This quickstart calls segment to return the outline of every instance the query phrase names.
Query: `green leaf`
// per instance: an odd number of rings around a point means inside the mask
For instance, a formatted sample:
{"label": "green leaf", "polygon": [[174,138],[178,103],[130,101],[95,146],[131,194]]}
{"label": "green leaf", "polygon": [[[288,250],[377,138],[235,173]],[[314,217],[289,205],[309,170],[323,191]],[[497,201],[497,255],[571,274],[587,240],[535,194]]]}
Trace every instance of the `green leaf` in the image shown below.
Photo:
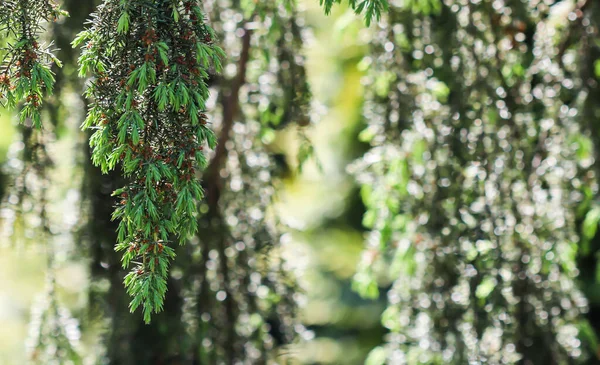
{"label": "green leaf", "polygon": [[130,21],[129,15],[126,11],[121,14],[121,15],[118,21],[117,28],[117,33],[122,34],[126,33],[129,29],[129,25]]}
{"label": "green leaf", "polygon": [[206,134],[206,138],[209,148],[211,149],[215,149],[217,145],[217,140],[216,136],[212,130],[206,129],[204,129],[208,132]]}
{"label": "green leaf", "polygon": [[132,126],[131,140],[134,145],[138,145],[140,141],[140,139],[138,129],[136,125]]}
{"label": "green leaf", "polygon": [[596,234],[599,222],[600,222],[600,206],[596,206],[587,213],[582,225],[582,231],[584,238],[589,239],[593,239]]}
{"label": "green leaf", "polygon": [[79,32],[71,43],[72,46],[74,47],[78,47],[90,39],[90,32],[86,30],[82,30],[84,31]]}
{"label": "green leaf", "polygon": [[384,365],[386,362],[387,357],[386,352],[384,348],[380,346],[373,348],[369,353],[366,360],[365,361],[365,365]]}
{"label": "green leaf", "polygon": [[164,65],[166,66],[169,65],[169,61],[167,51],[168,51],[168,47],[166,43],[162,42],[159,42],[155,45],[157,45],[158,53],[159,53],[159,57]]}
{"label": "green leaf", "polygon": [[352,285],[352,289],[358,293],[362,297],[366,299],[377,299],[379,296],[379,291],[378,286],[376,281],[371,273],[367,271],[363,271],[356,274],[353,279]]}
{"label": "green leaf", "polygon": [[487,298],[492,292],[493,291],[495,286],[496,286],[496,280],[493,278],[488,276],[484,278],[478,286],[475,293],[478,298],[483,299]]}
{"label": "green leaf", "polygon": [[372,141],[373,139],[376,135],[376,131],[373,127],[368,127],[366,128],[360,132],[358,137],[359,141],[367,143]]}
{"label": "green leaf", "polygon": [[362,222],[363,226],[370,229],[373,228],[376,222],[377,216],[377,212],[374,210],[369,210],[364,214]]}

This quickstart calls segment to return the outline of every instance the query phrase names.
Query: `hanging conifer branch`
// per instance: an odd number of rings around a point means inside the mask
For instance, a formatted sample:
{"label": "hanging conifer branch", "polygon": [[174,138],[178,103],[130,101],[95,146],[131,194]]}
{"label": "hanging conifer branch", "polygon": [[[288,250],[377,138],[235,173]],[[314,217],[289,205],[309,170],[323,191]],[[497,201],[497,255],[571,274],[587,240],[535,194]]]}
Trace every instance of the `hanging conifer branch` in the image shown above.
{"label": "hanging conifer branch", "polygon": [[[264,136],[282,127],[307,124],[310,100],[302,49],[307,31],[293,3],[279,0],[230,4],[226,1],[204,0],[203,4],[212,26],[228,56],[224,62],[227,70],[236,70],[209,79],[211,128],[219,135],[220,150],[216,148],[209,166],[202,173],[202,183],[208,197],[198,203],[198,233],[186,245],[175,247],[177,258],[171,265],[165,301],[165,313],[153,319],[151,325],[145,325],[123,311],[127,296],[122,287],[119,258],[112,248],[115,224],[106,220],[107,191],[121,185],[117,171],[101,176],[91,167],[83,198],[90,203],[88,233],[83,237],[90,242],[89,251],[92,257],[92,283],[110,281],[110,286],[92,285],[93,301],[106,310],[99,315],[107,320],[106,341],[106,358],[118,363],[197,362],[202,364],[243,362],[248,364],[281,363],[281,349],[292,342],[303,329],[296,318],[298,287],[288,261],[281,256],[286,241],[272,207],[280,169],[273,154],[266,145]],[[148,351],[138,351],[141,336]],[[176,336],[154,336],[158,332],[164,333],[165,329]],[[231,117],[230,101],[237,110]],[[226,139],[224,129],[230,123]],[[133,335],[138,341],[128,341]]]}
{"label": "hanging conifer branch", "polygon": [[[291,2],[278,0],[237,3],[207,0],[201,2],[226,53],[226,70],[236,70],[215,77],[213,69],[209,81],[211,96],[207,109],[211,110],[211,127],[219,136],[219,145],[224,145],[217,167],[208,167],[202,174],[202,183],[208,197],[199,202],[197,211],[198,233],[186,245],[174,247],[178,258],[171,263],[167,292],[164,299],[165,313],[152,319],[148,326],[124,312],[127,298],[120,279],[123,275],[118,255],[111,247],[116,238],[114,223],[107,221],[107,190],[114,190],[123,184],[117,170],[102,176],[93,167],[88,169],[83,198],[90,209],[82,214],[88,217],[88,231],[81,237],[90,244],[85,246],[92,258],[92,283],[110,282],[110,286],[91,284],[91,302],[96,303],[106,324],[106,358],[119,363],[147,363],[187,361],[210,364],[241,362],[255,365],[279,360],[280,349],[294,340],[303,327],[295,320],[298,286],[288,264],[280,255],[285,241],[272,209],[272,200],[280,171],[273,153],[266,148],[263,136],[278,128],[307,123],[310,99],[301,47],[306,39],[302,19]],[[237,110],[231,118],[225,102],[228,98],[237,104]],[[227,140],[223,139],[223,118],[231,120]],[[157,331],[164,333],[165,329],[176,336],[154,336]],[[142,340],[148,350],[139,352],[137,346]],[[239,89],[236,98],[229,98],[232,89]],[[210,164],[217,160],[216,147]],[[128,341],[133,336],[139,341]]]}
{"label": "hanging conifer branch", "polygon": [[132,182],[114,193],[122,198],[112,217],[119,220],[117,251],[123,251],[123,266],[128,267],[133,262],[135,266],[125,279],[125,284],[132,298],[131,311],[142,305],[145,321],[149,323],[151,314],[161,310],[165,293],[169,260],[175,256],[170,244],[173,235],[182,243],[198,229],[195,217],[196,203],[203,195],[202,187],[196,177],[196,168],[203,168],[207,162],[202,150],[204,142],[214,149],[216,140],[212,132],[206,125],[205,104],[208,94],[206,82],[208,69],[211,63],[219,72],[223,53],[215,44],[213,31],[204,23],[204,16],[197,1],[162,0],[158,1],[138,0],[123,1],[107,0],[99,8],[93,18],[91,28],[81,33],[75,41],[75,45],[84,44],[80,62],[80,75],[90,73],[95,77],[86,93],[93,100],[83,128],[96,130],[90,140],[93,162],[106,173],[120,164],[124,175]]}
{"label": "hanging conifer branch", "polygon": [[[348,4],[356,14],[362,14],[364,11],[364,19],[367,26],[369,26],[374,19],[379,21],[382,13],[388,10],[389,6],[387,0],[348,0]],[[334,4],[342,4],[342,0],[319,0],[322,7],[323,6],[326,14],[330,14]]]}
{"label": "hanging conifer branch", "polygon": [[53,0],[5,0],[0,5],[0,36],[9,40],[0,71],[0,104],[13,108],[20,102],[24,102],[20,114],[20,119],[23,123],[26,118],[30,118],[36,128],[41,127],[41,110],[44,93],[48,95],[52,94],[54,83],[54,74],[51,69],[52,65],[61,65],[60,61],[55,57],[50,49],[51,45],[45,45],[39,40],[40,36],[45,30],[44,23],[57,20],[59,16],[66,15]]}

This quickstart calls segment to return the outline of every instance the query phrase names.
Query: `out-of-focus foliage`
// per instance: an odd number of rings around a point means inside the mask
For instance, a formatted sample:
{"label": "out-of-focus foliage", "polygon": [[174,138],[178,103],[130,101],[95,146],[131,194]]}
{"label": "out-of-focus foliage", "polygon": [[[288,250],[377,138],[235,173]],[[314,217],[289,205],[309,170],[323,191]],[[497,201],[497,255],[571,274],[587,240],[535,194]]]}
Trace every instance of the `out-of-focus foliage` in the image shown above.
{"label": "out-of-focus foliage", "polygon": [[45,294],[33,308],[30,323],[29,339],[27,344],[28,356],[32,363],[39,364],[82,364],[82,358],[77,351],[81,334],[78,327],[78,321],[71,316],[68,310],[60,305],[57,300],[55,290],[54,275],[48,276],[48,290]]}
{"label": "out-of-focus foliage", "polygon": [[[54,1],[5,1],[0,6],[0,30],[6,46],[2,51],[3,63],[0,75],[0,100],[10,108],[18,108],[20,123],[19,129],[21,138],[12,145],[9,151],[10,162],[5,170],[12,181],[0,208],[0,242],[8,238],[15,247],[20,243],[40,243],[47,253],[46,272],[46,290],[33,310],[27,349],[32,363],[47,364],[56,362],[78,364],[81,359],[75,350],[79,337],[76,321],[70,318],[67,311],[56,297],[55,263],[57,227],[57,220],[52,217],[50,200],[54,193],[51,184],[52,169],[54,165],[49,146],[55,140],[54,129],[56,125],[52,103],[43,103],[41,99],[52,94],[55,88],[55,75],[52,66],[62,66],[43,39],[49,22],[57,21],[59,17],[66,15]],[[52,116],[48,120],[42,120],[43,112]]]}
{"label": "out-of-focus foliage", "polygon": [[[396,280],[387,295],[389,303],[381,321],[390,331],[385,344],[372,351],[369,364],[459,364],[484,362],[494,364],[567,364],[595,357],[596,348],[585,323],[588,302],[576,286],[576,257],[581,240],[576,222],[577,208],[597,192],[594,173],[590,168],[594,161],[584,118],[589,99],[587,73],[578,69],[587,41],[574,42],[571,33],[595,35],[598,25],[592,25],[592,2],[548,1],[450,1],[390,2],[390,12],[373,31],[372,54],[362,61],[369,70],[365,118],[370,123],[361,135],[373,148],[351,167],[362,185],[361,195],[368,209],[363,222],[371,231],[354,287],[367,297],[377,297],[377,278],[390,276]],[[584,236],[594,236],[595,224],[589,216],[584,223]]]}
{"label": "out-of-focus foliage", "polygon": [[284,251],[288,236],[283,234],[272,206],[275,191],[286,166],[278,166],[274,155],[267,147],[278,130],[294,126],[303,127],[309,123],[310,92],[307,84],[302,45],[306,38],[303,22],[293,2],[273,0],[244,4],[238,8],[228,1],[206,1],[205,8],[228,56],[223,77],[211,86],[213,118],[212,122],[220,137],[209,167],[203,175],[207,196],[206,202],[199,206],[201,231],[215,232],[208,235],[198,233],[193,255],[198,255],[200,271],[189,290],[198,298],[193,310],[203,323],[195,333],[200,338],[213,338],[212,345],[204,346],[205,357],[218,355],[230,362],[258,363],[266,361],[273,346],[289,343],[302,328],[296,321],[296,300],[300,294]]}

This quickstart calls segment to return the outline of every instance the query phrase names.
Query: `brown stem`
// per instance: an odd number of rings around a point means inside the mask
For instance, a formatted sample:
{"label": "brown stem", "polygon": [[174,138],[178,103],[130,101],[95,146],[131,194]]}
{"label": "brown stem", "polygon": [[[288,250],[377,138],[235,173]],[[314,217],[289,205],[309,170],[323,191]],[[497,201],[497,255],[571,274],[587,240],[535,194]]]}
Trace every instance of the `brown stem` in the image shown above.
{"label": "brown stem", "polygon": [[[221,100],[223,111],[222,127],[213,159],[206,172],[204,181],[209,209],[209,216],[220,217],[218,205],[222,184],[222,180],[219,173],[226,159],[227,153],[226,144],[230,140],[233,123],[238,115],[240,107],[239,102],[239,94],[241,87],[245,84],[247,67],[250,55],[250,48],[252,31],[246,28],[242,37],[242,47],[238,62],[237,74],[231,83],[228,95],[224,95]],[[226,294],[224,302],[227,321],[227,348],[228,364],[234,364],[235,331],[234,327],[236,318],[233,296],[229,286],[230,279],[229,274],[228,259],[225,254],[227,235],[222,233],[217,239],[217,248],[219,252],[220,267],[223,275],[223,288]],[[227,226],[214,227],[223,233],[227,231]]]}
{"label": "brown stem", "polygon": [[215,152],[215,155],[206,173],[205,184],[207,192],[207,198],[209,205],[212,209],[216,208],[219,198],[221,185],[222,185],[219,173],[227,154],[226,145],[229,140],[234,121],[239,111],[239,92],[242,86],[246,81],[246,76],[247,64],[250,56],[251,30],[246,29],[242,38],[242,49],[239,57],[237,75],[232,81],[230,93],[222,98],[223,115],[221,132]]}

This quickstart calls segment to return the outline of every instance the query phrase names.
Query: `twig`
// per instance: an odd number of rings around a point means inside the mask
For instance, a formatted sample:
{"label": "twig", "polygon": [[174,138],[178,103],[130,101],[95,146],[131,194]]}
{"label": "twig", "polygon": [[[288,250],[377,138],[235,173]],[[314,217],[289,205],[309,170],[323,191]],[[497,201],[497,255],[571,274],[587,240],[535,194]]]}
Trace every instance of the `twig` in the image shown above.
{"label": "twig", "polygon": [[232,83],[229,94],[222,99],[223,114],[222,127],[214,157],[210,165],[207,170],[205,182],[208,203],[211,208],[216,208],[219,198],[219,194],[222,183],[221,182],[219,172],[226,157],[226,145],[229,140],[234,121],[239,111],[239,92],[241,88],[246,81],[246,76],[247,64],[249,59],[252,30],[246,28],[242,39],[242,48],[238,64],[237,74]]}

